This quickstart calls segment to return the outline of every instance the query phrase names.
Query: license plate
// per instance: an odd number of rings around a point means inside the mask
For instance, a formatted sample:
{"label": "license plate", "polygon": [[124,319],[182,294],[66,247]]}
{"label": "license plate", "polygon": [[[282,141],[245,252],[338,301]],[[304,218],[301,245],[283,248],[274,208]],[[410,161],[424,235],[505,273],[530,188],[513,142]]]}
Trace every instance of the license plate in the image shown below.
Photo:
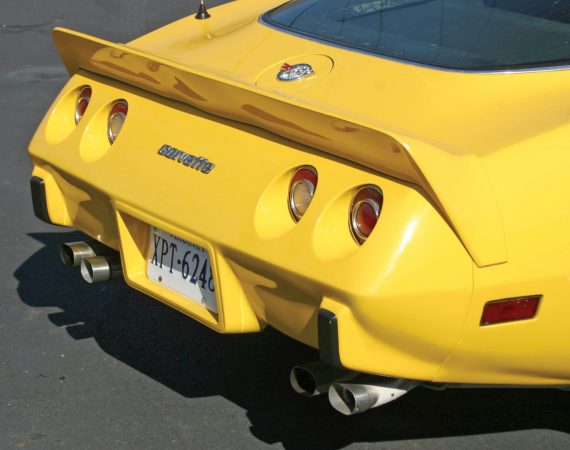
{"label": "license plate", "polygon": [[147,257],[147,275],[149,279],[181,294],[191,300],[202,305],[212,312],[217,313],[217,306],[212,266],[210,256],[206,249],[157,228],[151,227],[149,251]]}

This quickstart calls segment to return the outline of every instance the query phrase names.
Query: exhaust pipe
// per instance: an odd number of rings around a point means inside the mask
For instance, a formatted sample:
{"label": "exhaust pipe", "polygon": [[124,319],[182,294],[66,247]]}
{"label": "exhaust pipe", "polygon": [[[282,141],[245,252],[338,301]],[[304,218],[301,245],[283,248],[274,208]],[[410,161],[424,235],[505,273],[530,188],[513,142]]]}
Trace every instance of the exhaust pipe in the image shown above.
{"label": "exhaust pipe", "polygon": [[381,377],[373,377],[363,376],[349,383],[335,383],[331,385],[328,395],[331,405],[339,412],[345,415],[352,415],[364,412],[368,410],[391,402],[401,397],[421,383],[404,379],[396,379]]}
{"label": "exhaust pipe", "polygon": [[293,388],[296,392],[306,397],[313,397],[327,392],[333,382],[348,381],[356,377],[357,373],[332,367],[320,361],[317,361],[294,367],[290,373],[290,381]]}
{"label": "exhaust pipe", "polygon": [[109,255],[115,253],[114,250],[97,241],[92,241],[86,242],[80,241],[78,242],[72,242],[63,244],[60,249],[60,258],[63,264],[68,267],[79,267],[84,259],[91,258],[100,255]]}
{"label": "exhaust pipe", "polygon": [[112,279],[121,278],[123,273],[119,253],[108,256],[97,256],[86,258],[81,261],[81,274],[84,280],[90,284],[108,281]]}

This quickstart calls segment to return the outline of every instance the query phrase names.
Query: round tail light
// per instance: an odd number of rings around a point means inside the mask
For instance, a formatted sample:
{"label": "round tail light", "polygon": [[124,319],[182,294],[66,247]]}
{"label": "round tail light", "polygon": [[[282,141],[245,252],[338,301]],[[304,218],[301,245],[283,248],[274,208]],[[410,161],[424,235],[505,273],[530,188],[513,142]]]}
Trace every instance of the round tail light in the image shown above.
{"label": "round tail light", "polygon": [[352,201],[350,213],[350,227],[353,237],[359,244],[363,244],[367,239],[375,228],[381,212],[383,204],[383,195],[380,189],[375,186],[364,186],[359,189]]}
{"label": "round tail light", "polygon": [[91,99],[92,93],[92,88],[88,86],[81,88],[76,105],[75,112],[75,123],[78,124],[85,113],[87,109]]}
{"label": "round tail light", "polygon": [[314,196],[317,187],[318,177],[316,170],[313,167],[305,166],[298,169],[292,179],[290,184],[289,195],[289,208],[292,218],[297,222],[301,219],[306,212]]}
{"label": "round tail light", "polygon": [[127,101],[122,100],[115,102],[111,109],[108,122],[108,137],[111,144],[113,144],[121,131],[127,116],[128,110],[128,106]]}

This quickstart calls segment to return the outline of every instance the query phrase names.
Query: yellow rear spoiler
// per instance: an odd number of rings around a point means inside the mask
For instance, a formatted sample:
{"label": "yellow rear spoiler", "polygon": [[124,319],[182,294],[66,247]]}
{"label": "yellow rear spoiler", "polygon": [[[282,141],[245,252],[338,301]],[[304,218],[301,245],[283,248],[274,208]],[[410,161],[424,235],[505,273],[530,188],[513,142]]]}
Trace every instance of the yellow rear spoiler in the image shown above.
{"label": "yellow rear spoiler", "polygon": [[84,70],[115,79],[170,99],[180,101],[212,114],[263,128],[276,134],[419,186],[441,212],[462,242],[476,264],[481,267],[507,262],[507,250],[501,216],[492,186],[485,169],[478,156],[452,154],[422,141],[385,130],[366,119],[355,120],[355,115],[349,111],[287,97],[236,78],[230,73],[218,74],[204,67],[183,65],[124,45],[116,44],[69,30],[57,28],[53,34],[57,48],[70,75]]}

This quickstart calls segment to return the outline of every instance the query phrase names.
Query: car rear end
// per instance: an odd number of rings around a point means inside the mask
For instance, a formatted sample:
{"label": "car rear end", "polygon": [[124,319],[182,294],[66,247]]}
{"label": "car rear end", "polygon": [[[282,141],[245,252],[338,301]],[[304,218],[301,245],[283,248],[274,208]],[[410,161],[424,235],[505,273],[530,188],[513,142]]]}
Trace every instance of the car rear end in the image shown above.
{"label": "car rear end", "polygon": [[[479,49],[462,42],[467,54],[440,43],[442,64],[465,64],[459,68],[427,66],[433,47],[417,26],[408,63],[369,55],[409,44],[408,33],[396,34],[371,52],[369,40],[330,45],[331,37],[304,38],[314,32],[306,18],[297,23],[299,30],[261,14],[279,1],[260,2],[245,0],[225,5],[204,23],[190,17],[122,46],[65,30],[55,30],[56,44],[72,77],[46,116],[29,147],[34,165],[33,190],[37,215],[50,222],[79,229],[114,254],[102,269],[92,260],[84,272],[89,281],[122,273],[131,286],[222,333],[255,333],[268,325],[319,350],[321,361],[308,386],[300,382],[307,367],[294,372],[294,385],[304,392],[319,392],[317,378],[345,380],[358,373],[389,376],[389,382],[357,388],[395,398],[420,382],[566,386],[568,371],[563,314],[568,286],[564,265],[569,241],[560,230],[567,224],[567,208],[553,208],[544,198],[563,204],[568,187],[561,164],[543,165],[546,148],[554,161],[565,161],[565,105],[559,93],[567,87],[568,71],[545,69],[542,58],[546,37],[530,54],[509,52],[509,40],[497,50],[486,41]],[[405,17],[420,22],[427,16],[435,30],[448,22],[420,13],[435,4],[400,0],[388,3],[366,2],[365,9],[340,3],[334,13],[363,26],[368,33],[379,33],[367,24],[377,15],[396,25]],[[493,13],[490,29],[508,34],[501,24],[514,19],[509,9],[484,3],[456,2],[450,11],[475,27]],[[532,32],[558,36],[559,29],[539,20]],[[507,54],[518,72],[502,72],[498,65]],[[543,168],[542,182],[529,185],[538,164]],[[328,393],[339,398],[351,389],[340,387]],[[333,32],[338,21],[333,21],[318,31]],[[530,19],[525,14],[515,17],[523,28]],[[282,10],[288,12],[304,2],[291,2]]]}
{"label": "car rear end", "polygon": [[[471,293],[472,261],[441,215],[416,186],[372,171],[355,163],[284,138],[260,128],[216,116],[116,80],[81,70],[71,79],[44,119],[30,145],[35,181],[42,186],[36,199],[39,212],[44,201],[47,221],[77,229],[120,252],[125,279],[133,287],[177,309],[217,331],[229,333],[256,332],[269,325],[302,342],[320,348],[323,359],[358,371],[431,380],[457,340]],[[355,194],[368,187],[382,197],[374,197],[380,217],[368,239],[355,238],[352,222]],[[290,193],[297,173],[306,167],[314,171],[314,196],[301,218],[292,214]],[[118,103],[126,106],[123,127],[111,143],[108,130]],[[75,121],[77,103],[82,101],[87,86],[92,93],[81,120]]]}

